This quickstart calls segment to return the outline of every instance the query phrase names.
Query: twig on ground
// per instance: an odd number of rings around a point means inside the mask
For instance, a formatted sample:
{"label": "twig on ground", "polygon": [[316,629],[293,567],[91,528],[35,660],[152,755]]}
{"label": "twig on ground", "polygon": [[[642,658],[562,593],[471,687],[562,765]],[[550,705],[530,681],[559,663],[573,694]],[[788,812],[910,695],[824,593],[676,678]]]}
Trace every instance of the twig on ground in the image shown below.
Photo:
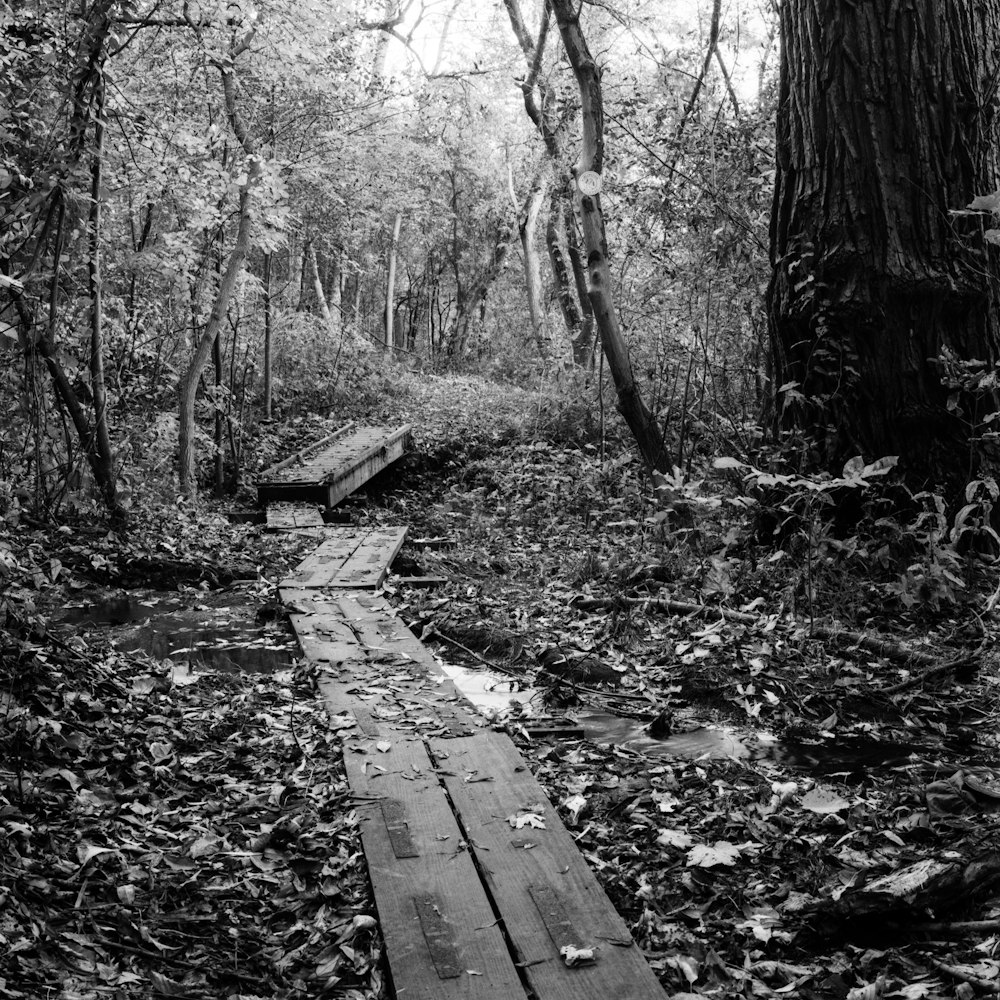
{"label": "twig on ground", "polygon": [[932,960],[931,964],[940,971],[944,972],[954,978],[966,983],[983,992],[990,993],[997,993],[997,982],[988,980],[977,977],[964,968],[947,963]]}
{"label": "twig on ground", "polygon": [[522,674],[512,669],[489,661],[484,658],[460,642],[441,632],[435,626],[433,635],[448,643],[453,645],[462,650],[467,654],[490,669],[516,677],[521,677]]}
{"label": "twig on ground", "polygon": [[157,953],[108,939],[95,934],[92,939],[98,944],[115,951],[122,952],[149,959],[153,961],[165,963],[190,971],[199,972],[209,975],[216,975],[222,978],[231,979],[246,985],[262,985],[259,977],[250,977],[228,970],[214,970],[208,967],[164,954]]}
{"label": "twig on ground", "polygon": [[975,658],[971,656],[963,656],[935,664],[929,669],[881,690],[882,694],[895,694],[917,686],[935,677],[969,667],[974,667],[976,663]]}
{"label": "twig on ground", "polygon": [[954,931],[958,933],[1000,930],[1000,919],[986,920],[961,921],[947,922],[935,922],[919,923],[912,925],[914,930],[938,933]]}

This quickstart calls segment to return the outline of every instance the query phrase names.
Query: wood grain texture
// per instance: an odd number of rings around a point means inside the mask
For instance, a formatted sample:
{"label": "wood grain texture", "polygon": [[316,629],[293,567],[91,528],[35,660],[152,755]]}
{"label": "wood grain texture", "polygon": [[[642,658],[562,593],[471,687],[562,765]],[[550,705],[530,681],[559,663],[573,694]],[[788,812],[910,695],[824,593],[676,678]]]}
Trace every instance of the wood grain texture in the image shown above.
{"label": "wood grain texture", "polygon": [[382,583],[393,560],[402,546],[407,532],[407,527],[366,528],[350,527],[327,528],[325,540],[298,564],[292,574],[281,582],[280,588],[338,588],[355,587],[375,590]]}
{"label": "wood grain texture", "polygon": [[393,613],[384,599],[359,591],[324,591],[284,588],[280,592],[304,656],[315,664],[318,683],[332,715],[353,714],[357,718],[392,723],[397,729],[429,735],[466,735],[478,731],[485,723],[468,705],[432,655]]}
{"label": "wood grain texture", "polygon": [[289,530],[299,528],[323,527],[324,523],[320,509],[315,504],[297,503],[275,503],[267,505],[266,518],[267,527],[272,530]]}
{"label": "wood grain texture", "polygon": [[[513,743],[503,733],[485,732],[468,738],[430,740],[431,752],[475,853],[482,876],[501,915],[532,989],[543,1000],[665,1000],[666,994],[630,936],[628,927],[609,901],[536,779],[532,776]],[[564,943],[595,949],[595,963],[567,969],[558,951]],[[528,810],[542,817],[545,829],[512,827],[506,818]]]}
{"label": "wood grain texture", "polygon": [[401,457],[410,447],[412,432],[410,424],[397,427],[377,426],[356,428],[338,437],[321,451],[301,453],[289,464],[281,463],[262,475],[258,485],[258,504],[263,505],[277,501],[312,501],[333,507],[387,466]]}
{"label": "wood grain texture", "polygon": [[[381,752],[372,741],[350,740],[345,750],[345,764],[352,791],[359,797],[362,842],[373,887],[396,996],[402,1000],[523,1000],[527,996],[458,825],[421,740],[397,735]],[[391,800],[393,823],[405,825],[411,856],[396,856],[381,804]]]}

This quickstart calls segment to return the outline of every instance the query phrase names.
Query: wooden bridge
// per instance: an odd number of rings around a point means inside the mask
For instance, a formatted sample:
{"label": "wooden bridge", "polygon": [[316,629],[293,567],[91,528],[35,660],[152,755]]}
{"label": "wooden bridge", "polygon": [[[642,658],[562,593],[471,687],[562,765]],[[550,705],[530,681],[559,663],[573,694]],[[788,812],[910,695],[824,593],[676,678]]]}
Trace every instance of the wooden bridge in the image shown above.
{"label": "wooden bridge", "polygon": [[[325,540],[278,586],[305,658],[314,666],[332,723],[342,733],[346,773],[362,819],[361,834],[397,1000],[661,1000],[666,995],[513,742],[505,735],[486,728],[429,652],[375,592],[404,540],[405,527],[378,530],[342,527],[321,529]],[[351,469],[334,466],[329,448],[300,463],[284,466],[321,484],[321,503],[350,484],[356,490],[409,436],[406,427],[357,430],[364,449],[341,440],[345,462],[362,462]],[[300,488],[301,480],[274,478],[262,486],[261,501],[289,495],[269,490]],[[284,527],[295,528],[317,508],[304,505],[283,509]]]}

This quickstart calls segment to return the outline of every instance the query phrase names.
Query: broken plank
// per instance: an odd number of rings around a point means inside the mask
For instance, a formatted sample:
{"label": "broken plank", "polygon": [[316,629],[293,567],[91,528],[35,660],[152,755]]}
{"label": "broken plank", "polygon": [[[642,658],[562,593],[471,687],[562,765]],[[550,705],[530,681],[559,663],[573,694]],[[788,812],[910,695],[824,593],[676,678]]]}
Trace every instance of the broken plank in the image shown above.
{"label": "broken plank", "polygon": [[[536,779],[531,775],[511,740],[501,733],[484,732],[468,738],[430,740],[430,748],[488,887],[533,992],[545,1000],[663,1000],[667,996],[631,937],[626,923],[611,904]],[[558,951],[563,943],[595,950],[596,962],[567,969]],[[526,811],[540,813],[545,828],[528,827],[516,832],[504,818]]]}
{"label": "broken plank", "polygon": [[356,739],[345,750],[345,765],[352,792],[359,798],[361,839],[367,861],[396,997],[414,1000],[525,1000],[526,994],[470,854],[463,846],[463,836],[420,739],[394,738],[389,746]]}
{"label": "broken plank", "polygon": [[340,528],[328,528],[328,538],[299,563],[291,575],[281,582],[280,587],[289,588],[357,587],[375,589],[384,581],[390,565],[402,546],[407,531],[407,527],[375,528]]}

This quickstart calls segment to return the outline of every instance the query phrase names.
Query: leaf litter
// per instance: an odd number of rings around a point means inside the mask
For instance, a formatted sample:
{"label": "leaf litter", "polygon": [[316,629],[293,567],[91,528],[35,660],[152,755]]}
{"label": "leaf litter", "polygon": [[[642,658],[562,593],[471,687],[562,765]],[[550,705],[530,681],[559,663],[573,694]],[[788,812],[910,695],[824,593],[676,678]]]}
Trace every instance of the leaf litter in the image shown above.
{"label": "leaf litter", "polygon": [[260,675],[203,674],[186,686],[170,685],[169,671],[146,659],[112,654],[90,660],[85,678],[29,642],[20,642],[9,670],[0,789],[0,998],[56,996],[69,1000],[156,995],[201,998],[266,996],[270,998],[375,997],[382,992],[381,947],[358,845],[357,820],[340,766],[337,739],[310,688]]}
{"label": "leaf litter", "polygon": [[[411,537],[429,542],[402,552],[447,582],[436,591],[416,591],[390,577],[386,590],[418,634],[448,636],[529,686],[540,672],[536,655],[555,647],[587,676],[548,677],[541,698],[497,718],[516,739],[647,958],[673,996],[788,996],[819,1000],[971,996],[996,990],[1000,936],[997,854],[995,677],[943,673],[925,687],[917,669],[853,633],[796,618],[795,564],[789,551],[747,555],[717,496],[701,497],[679,476],[669,509],[655,509],[626,450],[600,461],[596,447],[495,430],[476,439],[452,419],[474,398],[484,415],[492,403],[460,379],[442,388],[431,380],[427,401],[439,416],[423,443],[433,462],[360,516],[411,524]],[[336,761],[344,719],[327,724],[310,693],[265,677],[179,685],[131,657],[98,658],[33,637],[29,628],[5,639],[5,754],[0,819],[4,848],[0,914],[0,995],[124,996],[373,997],[385,992],[351,804]],[[596,706],[626,718],[657,719],[664,734],[707,721],[736,725],[754,750],[744,757],[666,755],[613,743],[531,738],[531,717],[566,716]],[[44,559],[7,546],[23,564],[4,600],[23,625],[31,591],[88,566],[118,583],[147,568],[156,551],[123,553],[99,538],[92,544],[67,543]],[[881,613],[878,593],[862,584],[875,622],[921,633],[920,649],[946,649],[961,622]],[[207,542],[252,557],[267,547],[228,528]],[[174,544],[167,570],[182,575],[205,570]],[[204,535],[191,512],[173,511],[179,537]],[[544,814],[527,807],[511,816],[517,820]],[[608,665],[617,685],[591,667]],[[212,586],[225,568],[209,563]]]}

